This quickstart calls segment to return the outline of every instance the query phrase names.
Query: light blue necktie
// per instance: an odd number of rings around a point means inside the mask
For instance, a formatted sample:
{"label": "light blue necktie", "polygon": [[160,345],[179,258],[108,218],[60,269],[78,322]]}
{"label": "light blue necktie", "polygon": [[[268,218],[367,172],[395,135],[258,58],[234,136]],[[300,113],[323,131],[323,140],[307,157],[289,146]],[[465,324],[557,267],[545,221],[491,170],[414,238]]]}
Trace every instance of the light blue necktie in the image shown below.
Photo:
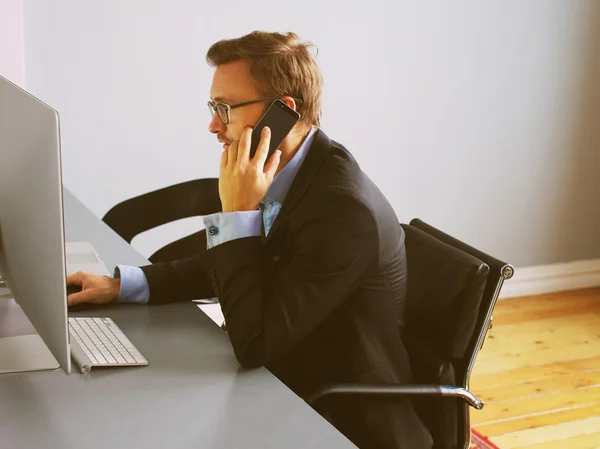
{"label": "light blue necktie", "polygon": [[276,201],[265,198],[264,200],[260,202],[259,206],[263,214],[263,221],[265,233],[265,237],[267,236],[281,208],[281,204]]}

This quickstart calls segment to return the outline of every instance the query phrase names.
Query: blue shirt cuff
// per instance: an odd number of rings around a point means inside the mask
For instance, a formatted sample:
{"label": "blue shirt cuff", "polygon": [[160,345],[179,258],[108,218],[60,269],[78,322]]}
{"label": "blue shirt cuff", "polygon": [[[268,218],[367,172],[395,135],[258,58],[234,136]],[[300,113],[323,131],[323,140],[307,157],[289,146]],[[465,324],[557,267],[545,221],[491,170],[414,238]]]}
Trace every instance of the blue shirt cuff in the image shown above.
{"label": "blue shirt cuff", "polygon": [[142,269],[137,267],[122,265],[118,265],[115,269],[114,277],[121,280],[119,296],[116,302],[127,303],[148,303],[150,294],[149,285]]}
{"label": "blue shirt cuff", "polygon": [[262,212],[259,210],[255,211],[233,212],[212,214],[202,217],[207,231],[207,248],[209,249],[226,242],[241,238],[259,236],[261,235],[262,219]]}

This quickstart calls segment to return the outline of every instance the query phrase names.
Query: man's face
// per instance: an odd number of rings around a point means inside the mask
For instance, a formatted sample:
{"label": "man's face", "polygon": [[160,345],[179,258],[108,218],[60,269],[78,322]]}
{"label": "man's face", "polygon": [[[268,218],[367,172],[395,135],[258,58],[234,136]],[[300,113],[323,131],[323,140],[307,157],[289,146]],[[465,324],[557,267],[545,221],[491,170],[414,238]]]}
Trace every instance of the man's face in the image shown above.
{"label": "man's face", "polygon": [[[231,63],[220,65],[216,68],[210,92],[211,100],[217,103],[225,103],[232,105],[257,99],[261,97],[255,88],[249,70],[249,65],[247,61],[240,60]],[[229,124],[225,125],[215,113],[209,125],[209,131],[217,136],[218,140],[223,143],[226,150],[232,142],[240,139],[243,129],[248,126],[255,126],[267,108],[267,102],[261,102],[244,106],[231,110]]]}

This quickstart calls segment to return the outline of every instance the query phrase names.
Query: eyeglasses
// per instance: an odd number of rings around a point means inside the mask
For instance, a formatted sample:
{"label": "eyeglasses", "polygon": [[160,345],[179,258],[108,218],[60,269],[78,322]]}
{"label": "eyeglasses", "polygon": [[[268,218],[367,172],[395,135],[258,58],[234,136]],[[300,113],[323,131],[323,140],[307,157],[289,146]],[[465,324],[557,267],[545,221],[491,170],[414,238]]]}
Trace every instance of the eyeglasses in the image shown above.
{"label": "eyeglasses", "polygon": [[[248,105],[261,102],[268,101],[273,101],[282,97],[265,97],[254,100],[236,104],[235,105],[231,105],[224,103],[215,103],[214,101],[210,101],[209,100],[207,104],[212,118],[216,112],[223,124],[227,125],[230,121],[230,114],[231,110]],[[299,107],[303,104],[303,100],[294,98],[294,100]]]}

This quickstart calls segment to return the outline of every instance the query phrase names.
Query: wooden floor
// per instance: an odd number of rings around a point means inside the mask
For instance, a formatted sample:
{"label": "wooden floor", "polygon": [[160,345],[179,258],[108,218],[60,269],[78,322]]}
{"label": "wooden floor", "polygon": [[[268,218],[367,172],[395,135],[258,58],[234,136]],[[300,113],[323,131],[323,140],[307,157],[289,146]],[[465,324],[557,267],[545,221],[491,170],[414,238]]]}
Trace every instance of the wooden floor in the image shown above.
{"label": "wooden floor", "polygon": [[472,426],[485,435],[501,449],[585,449],[600,448],[600,288],[593,289],[525,298],[499,300],[494,313],[494,327],[477,359],[469,388],[486,404],[482,411],[471,410]]}

